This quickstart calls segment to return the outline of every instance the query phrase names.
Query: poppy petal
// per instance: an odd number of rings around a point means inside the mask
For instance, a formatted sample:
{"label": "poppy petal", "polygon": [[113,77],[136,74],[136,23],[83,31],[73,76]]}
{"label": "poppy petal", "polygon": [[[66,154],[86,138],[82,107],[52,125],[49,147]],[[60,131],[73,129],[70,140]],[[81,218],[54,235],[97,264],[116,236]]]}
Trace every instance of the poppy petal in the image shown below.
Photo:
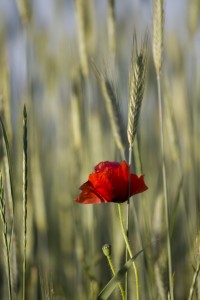
{"label": "poppy petal", "polygon": [[107,172],[109,170],[113,169],[118,168],[120,164],[118,162],[114,162],[104,161],[106,162],[101,162],[97,165],[96,165],[94,169],[96,174],[96,172]]}
{"label": "poppy petal", "polygon": [[110,179],[109,172],[96,172],[98,173],[93,173],[89,175],[89,181],[92,185],[95,191],[98,195],[102,196],[103,200],[104,198],[106,202],[112,202],[112,201],[114,194],[114,186]]}
{"label": "poppy petal", "polygon": [[127,164],[125,160],[121,163],[119,170],[121,173],[120,175],[127,181],[128,181],[129,177],[130,168],[128,164]]}
{"label": "poppy petal", "polygon": [[130,178],[130,196],[143,192],[148,189],[144,181],[144,177],[143,175],[139,177],[135,174],[130,174],[130,167],[124,159],[121,164],[117,162],[108,162],[110,161],[101,162],[95,166],[93,173],[88,176],[88,181],[83,184],[80,188],[82,192],[80,194],[74,201],[85,204],[96,204],[109,202],[113,202],[122,203],[127,201],[128,195],[128,184]]}
{"label": "poppy petal", "polygon": [[136,194],[141,193],[148,189],[148,188],[145,183],[144,180],[144,175],[143,175],[139,177],[137,175],[133,174],[131,174],[130,192],[131,196]]}
{"label": "poppy petal", "polygon": [[107,202],[102,196],[97,193],[92,185],[88,180],[87,182],[83,184],[80,188],[83,191],[80,194],[76,199],[75,197],[75,201],[80,203],[83,204],[98,204]]}

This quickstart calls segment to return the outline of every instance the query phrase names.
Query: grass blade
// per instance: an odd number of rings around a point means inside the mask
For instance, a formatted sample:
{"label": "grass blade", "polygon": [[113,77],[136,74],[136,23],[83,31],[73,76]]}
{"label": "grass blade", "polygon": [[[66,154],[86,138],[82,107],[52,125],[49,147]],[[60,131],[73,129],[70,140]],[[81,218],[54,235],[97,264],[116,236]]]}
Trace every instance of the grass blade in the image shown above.
{"label": "grass blade", "polygon": [[[3,136],[4,141],[5,143],[6,153],[8,161],[9,174],[10,182],[10,187],[12,200],[13,214],[14,212],[14,200],[13,183],[13,176],[11,158],[10,152],[8,139],[4,124],[1,117],[0,118],[0,123],[1,129]],[[10,247],[13,233],[14,221],[13,219],[12,224],[11,235],[8,247],[10,252]]]}
{"label": "grass blade", "polygon": [[135,260],[144,250],[143,249],[141,250],[131,258],[127,261],[127,262],[108,283],[103,289],[100,293],[97,298],[99,300],[104,300],[108,298],[114,290],[118,284],[118,282],[122,280],[122,279],[125,275],[129,268],[132,267],[132,264]]}
{"label": "grass blade", "polygon": [[175,225],[176,221],[176,217],[177,215],[179,202],[181,198],[180,195],[181,195],[181,191],[183,184],[183,176],[182,176],[179,183],[176,196],[175,201],[173,208],[173,213],[171,217],[170,224],[170,239],[172,239]]}

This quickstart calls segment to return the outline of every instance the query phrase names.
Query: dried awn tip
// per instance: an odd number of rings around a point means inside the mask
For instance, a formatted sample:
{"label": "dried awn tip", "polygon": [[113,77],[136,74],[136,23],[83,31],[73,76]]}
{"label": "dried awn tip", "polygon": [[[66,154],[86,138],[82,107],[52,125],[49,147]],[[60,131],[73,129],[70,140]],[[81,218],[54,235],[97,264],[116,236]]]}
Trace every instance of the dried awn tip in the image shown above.
{"label": "dried awn tip", "polygon": [[138,121],[144,92],[146,72],[147,54],[147,47],[148,37],[146,36],[144,40],[143,44],[139,52],[138,53],[136,37],[134,40],[134,45],[132,54],[132,58],[130,71],[129,78],[129,98],[128,119],[128,123],[127,130],[128,140],[130,145],[133,145],[134,140],[137,130]]}

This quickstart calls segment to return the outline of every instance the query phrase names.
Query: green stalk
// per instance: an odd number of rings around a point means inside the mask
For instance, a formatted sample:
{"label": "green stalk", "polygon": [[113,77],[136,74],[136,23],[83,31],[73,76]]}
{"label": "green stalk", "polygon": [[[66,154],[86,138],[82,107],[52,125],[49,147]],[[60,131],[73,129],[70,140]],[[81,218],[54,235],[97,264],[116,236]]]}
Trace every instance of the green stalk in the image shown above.
{"label": "green stalk", "polygon": [[[122,204],[118,203],[118,210],[119,214],[120,222],[121,227],[123,236],[126,246],[127,252],[128,250],[129,255],[131,258],[133,257],[132,250],[131,250],[127,235],[127,233],[126,233],[123,221],[121,206],[121,205]],[[135,262],[133,260],[133,267],[135,275],[136,294],[136,299],[138,300],[140,299],[139,292],[139,287],[138,274]],[[126,292],[126,296],[127,298],[127,294]]]}
{"label": "green stalk", "polygon": [[8,234],[4,233],[4,239],[6,250],[6,261],[7,265],[8,279],[8,286],[9,300],[12,300],[12,294],[11,279],[11,274],[10,263],[9,248],[7,237],[7,235]]}
{"label": "green stalk", "polygon": [[8,290],[9,300],[12,300],[12,293],[11,276],[10,258],[10,256],[9,245],[7,237],[7,225],[5,209],[4,191],[3,186],[1,173],[0,176],[0,212],[3,225],[3,237],[6,250],[6,261],[7,271],[8,281],[7,279],[8,286]]}
{"label": "green stalk", "polygon": [[167,247],[168,259],[169,279],[170,299],[170,300],[174,300],[173,285],[172,267],[171,248],[170,234],[169,221],[169,213],[168,200],[167,187],[166,170],[166,166],[164,152],[164,143],[163,122],[163,115],[162,106],[161,91],[160,74],[157,74],[157,84],[158,100],[159,112],[160,132],[161,149],[162,161],[162,176],[163,180],[164,198],[165,214],[165,218],[167,233]]}
{"label": "green stalk", "polygon": [[[110,256],[107,256],[107,259],[111,270],[113,274],[114,277],[116,274],[116,272],[115,272],[113,264]],[[119,287],[121,294],[122,300],[125,300],[125,294],[121,283],[119,281],[118,286]]]}

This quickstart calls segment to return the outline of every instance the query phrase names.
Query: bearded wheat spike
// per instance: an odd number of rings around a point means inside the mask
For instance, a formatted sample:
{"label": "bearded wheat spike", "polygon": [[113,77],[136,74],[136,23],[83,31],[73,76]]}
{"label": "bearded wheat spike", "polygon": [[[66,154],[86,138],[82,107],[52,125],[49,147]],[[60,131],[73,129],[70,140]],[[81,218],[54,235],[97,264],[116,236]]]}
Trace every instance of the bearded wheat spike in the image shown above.
{"label": "bearded wheat spike", "polygon": [[115,22],[116,24],[115,17],[115,0],[109,0],[108,3],[108,37],[109,47],[111,52],[115,57],[116,53],[116,46],[115,29]]}
{"label": "bearded wheat spike", "polygon": [[193,36],[196,32],[197,32],[200,19],[200,1],[198,0],[192,0],[187,4],[189,5],[188,10],[188,23],[189,29]]}
{"label": "bearded wheat spike", "polygon": [[79,50],[80,55],[81,67],[82,73],[84,77],[87,77],[88,73],[88,61],[86,45],[86,36],[85,38],[86,33],[85,30],[84,17],[83,0],[74,0],[75,4],[76,15],[78,31]]}
{"label": "bearded wheat spike", "polygon": [[123,131],[123,126],[117,102],[115,93],[113,89],[112,84],[109,79],[100,72],[94,62],[92,62],[93,69],[98,80],[99,85],[103,96],[105,101],[106,108],[109,118],[114,137],[117,146],[121,154],[123,159],[124,159],[124,152]]}
{"label": "bearded wheat spike", "polygon": [[164,17],[164,13],[163,4],[164,0],[154,0],[154,4],[153,21],[153,57],[156,71],[157,75],[160,73],[162,64],[162,60],[163,42],[163,31]]}
{"label": "bearded wheat spike", "polygon": [[23,24],[28,24],[30,22],[31,16],[31,9],[30,4],[28,0],[18,0],[16,1],[17,5],[17,6],[19,13],[20,16]]}
{"label": "bearded wheat spike", "polygon": [[144,92],[145,80],[146,73],[147,53],[147,45],[148,37],[146,36],[144,40],[143,45],[139,53],[138,53],[136,37],[135,39],[134,37],[135,45],[133,49],[131,67],[129,77],[129,98],[128,121],[128,125],[127,130],[128,140],[130,145],[133,145],[134,139],[136,134],[138,122],[140,111],[142,101]]}

